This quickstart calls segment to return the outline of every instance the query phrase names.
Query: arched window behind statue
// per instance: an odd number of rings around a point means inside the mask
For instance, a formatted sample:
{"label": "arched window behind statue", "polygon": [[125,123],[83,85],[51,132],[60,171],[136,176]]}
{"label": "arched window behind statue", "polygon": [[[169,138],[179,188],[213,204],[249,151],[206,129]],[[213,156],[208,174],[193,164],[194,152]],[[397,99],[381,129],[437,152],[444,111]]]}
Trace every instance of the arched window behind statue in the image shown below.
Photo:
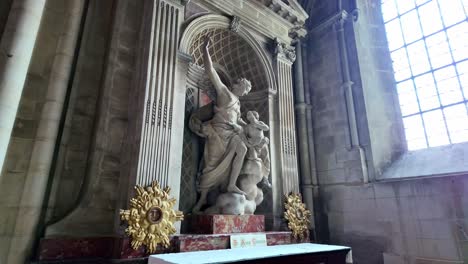
{"label": "arched window behind statue", "polygon": [[390,53],[392,59],[397,91],[409,150],[421,149],[464,142],[468,142],[468,0],[382,0],[382,10]]}

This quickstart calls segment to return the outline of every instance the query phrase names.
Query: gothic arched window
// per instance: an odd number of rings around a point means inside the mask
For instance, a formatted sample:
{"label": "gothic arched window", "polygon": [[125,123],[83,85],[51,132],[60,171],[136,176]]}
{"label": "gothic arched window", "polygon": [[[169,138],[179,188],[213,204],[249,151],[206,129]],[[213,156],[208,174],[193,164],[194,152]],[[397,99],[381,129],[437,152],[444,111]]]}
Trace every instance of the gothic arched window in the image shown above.
{"label": "gothic arched window", "polygon": [[382,0],[382,10],[390,53],[392,59],[397,91],[409,150],[413,150],[464,142],[468,142],[468,0]]}

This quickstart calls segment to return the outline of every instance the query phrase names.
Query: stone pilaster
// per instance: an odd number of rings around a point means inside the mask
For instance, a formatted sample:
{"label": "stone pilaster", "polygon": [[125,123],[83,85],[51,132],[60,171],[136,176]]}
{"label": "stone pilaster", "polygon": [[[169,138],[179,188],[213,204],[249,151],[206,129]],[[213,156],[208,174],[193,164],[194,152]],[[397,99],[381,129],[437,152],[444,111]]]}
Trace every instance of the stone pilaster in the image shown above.
{"label": "stone pilaster", "polygon": [[171,195],[179,201],[179,196],[182,150],[182,144],[184,112],[175,110],[184,105],[185,95],[185,77],[188,65],[183,54],[178,54],[178,46],[182,23],[184,19],[184,1],[154,0],[156,1],[147,1],[147,16],[145,20],[148,25],[142,40],[143,51],[140,60],[140,69],[142,73],[137,84],[139,109],[140,121],[134,125],[132,155],[129,174],[130,180],[128,188],[133,188],[134,184],[146,186],[156,179],[163,186],[169,186],[172,190]]}
{"label": "stone pilaster", "polygon": [[32,55],[45,5],[46,0],[14,0],[11,9],[4,33],[0,43],[0,141],[0,176],[3,165],[20,100]]}
{"label": "stone pilaster", "polygon": [[296,145],[296,129],[294,109],[293,90],[293,86],[292,65],[296,58],[294,48],[281,43],[275,42],[275,67],[278,84],[277,99],[278,108],[279,144],[280,144],[279,148],[280,152],[278,156],[280,161],[279,167],[282,183],[282,193],[287,194],[291,192],[299,192],[299,182]]}
{"label": "stone pilaster", "polygon": [[344,91],[345,98],[348,117],[348,131],[347,144],[348,144],[347,148],[349,151],[355,149],[358,151],[361,164],[363,183],[369,183],[368,169],[365,151],[361,144],[359,134],[358,122],[356,114],[355,103],[355,97],[353,91],[353,86],[354,84],[351,79],[351,75],[349,65],[348,47],[345,32],[345,24],[349,18],[349,14],[343,10],[334,25],[336,30],[341,64],[342,83],[341,87]]}

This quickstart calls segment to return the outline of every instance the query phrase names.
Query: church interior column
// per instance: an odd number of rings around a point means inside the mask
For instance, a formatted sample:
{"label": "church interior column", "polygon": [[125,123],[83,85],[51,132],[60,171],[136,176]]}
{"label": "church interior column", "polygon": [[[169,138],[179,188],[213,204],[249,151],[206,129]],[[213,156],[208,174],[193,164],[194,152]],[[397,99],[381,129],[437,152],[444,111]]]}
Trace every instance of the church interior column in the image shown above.
{"label": "church interior column", "polygon": [[25,82],[28,69],[31,59],[45,5],[46,0],[15,0],[12,5],[3,36],[0,43],[0,141],[0,172],[1,172],[5,158],[19,103]]}
{"label": "church interior column", "polygon": [[[297,136],[301,139],[298,143],[298,148],[301,182],[303,199],[309,209],[313,212],[314,210],[314,198],[313,189],[316,185],[314,185],[314,177],[310,159],[311,161],[310,153],[313,152],[313,138],[311,143],[308,133],[308,123],[312,122],[308,119],[307,112],[310,111],[311,106],[306,100],[304,85],[303,62],[302,41],[298,40],[296,44],[297,60],[294,68],[295,72],[295,108],[297,120]],[[310,218],[312,228],[315,227],[314,217],[312,215]]]}
{"label": "church interior column", "polygon": [[[74,59],[75,51],[77,46],[80,24],[82,21],[82,13],[84,9],[84,0],[78,0],[70,4],[66,25],[60,35],[60,45],[56,51],[51,72],[51,75],[44,105],[41,113],[33,147],[25,184],[23,189],[19,206],[18,217],[28,216],[28,224],[18,223],[15,227],[14,233],[16,238],[13,240],[11,248],[17,249],[10,251],[9,260],[12,263],[22,262],[25,256],[23,250],[28,250],[32,246],[36,230],[36,226],[40,220],[45,195],[55,148],[61,120],[61,116],[66,98],[67,89],[71,75],[70,68]],[[18,254],[17,250],[21,250],[22,254]]]}

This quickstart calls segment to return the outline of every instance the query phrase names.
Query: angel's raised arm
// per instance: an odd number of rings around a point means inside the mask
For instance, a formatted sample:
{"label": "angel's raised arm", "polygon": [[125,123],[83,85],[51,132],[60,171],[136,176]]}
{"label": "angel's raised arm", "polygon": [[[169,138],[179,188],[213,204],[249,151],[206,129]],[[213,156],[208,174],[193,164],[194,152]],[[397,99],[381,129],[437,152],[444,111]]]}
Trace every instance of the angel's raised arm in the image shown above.
{"label": "angel's raised arm", "polygon": [[213,83],[217,93],[219,94],[223,92],[227,91],[227,88],[220,78],[213,66],[212,60],[210,56],[208,48],[211,42],[211,40],[210,36],[205,36],[205,41],[203,47],[203,54],[204,64],[205,70],[209,77],[212,82]]}

